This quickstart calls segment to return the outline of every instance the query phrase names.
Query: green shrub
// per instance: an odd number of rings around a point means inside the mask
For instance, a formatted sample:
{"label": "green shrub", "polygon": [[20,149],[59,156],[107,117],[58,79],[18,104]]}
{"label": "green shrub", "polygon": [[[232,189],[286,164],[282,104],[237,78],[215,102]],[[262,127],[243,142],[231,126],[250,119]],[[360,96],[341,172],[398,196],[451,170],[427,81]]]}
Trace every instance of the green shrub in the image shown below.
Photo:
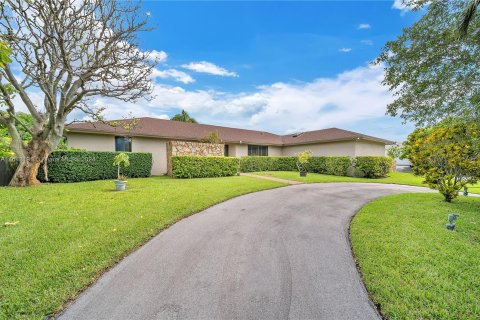
{"label": "green shrub", "polygon": [[352,160],[350,157],[346,156],[333,156],[331,157],[325,157],[325,172],[320,172],[318,173],[323,173],[329,175],[343,176],[347,176],[352,165]]}
{"label": "green shrub", "polygon": [[297,157],[281,156],[245,156],[240,159],[240,171],[245,172],[268,171],[297,171],[296,160],[297,162]]}
{"label": "green shrub", "polygon": [[389,157],[381,156],[360,156],[355,158],[355,175],[357,176],[369,178],[379,178],[384,177],[390,172],[392,165],[393,159]]}
{"label": "green shrub", "polygon": [[[49,156],[48,163],[48,178],[49,182],[74,182],[98,180],[113,179],[117,178],[117,168],[112,165],[114,159],[118,152],[103,152],[81,151],[55,151]],[[130,166],[122,168],[122,174],[129,178],[144,177],[149,177],[151,173],[152,163],[152,153],[127,153],[130,160]],[[45,175],[41,166],[38,177],[41,181],[45,181]]]}
{"label": "green shrub", "polygon": [[198,178],[217,177],[232,176],[238,173],[241,159],[232,157],[196,156],[174,156],[171,158],[172,172],[172,176],[176,178]]}
{"label": "green shrub", "polygon": [[[278,156],[274,157],[258,156],[246,156],[241,158],[240,163],[240,170],[243,172],[268,171],[297,171],[298,169],[296,165],[297,157],[293,156]],[[351,157],[336,157],[314,156],[309,159],[309,161],[306,167],[309,172],[343,176],[347,175],[348,171],[351,166]]]}

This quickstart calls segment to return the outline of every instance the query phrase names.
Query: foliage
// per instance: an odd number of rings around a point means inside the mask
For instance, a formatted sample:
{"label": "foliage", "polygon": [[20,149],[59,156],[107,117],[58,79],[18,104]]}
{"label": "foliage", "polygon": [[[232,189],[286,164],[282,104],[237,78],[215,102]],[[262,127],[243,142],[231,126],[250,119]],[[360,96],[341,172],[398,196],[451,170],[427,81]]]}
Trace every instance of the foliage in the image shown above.
{"label": "foliage", "polygon": [[4,137],[0,136],[0,158],[6,158],[13,157],[14,155],[10,148],[11,139],[7,137]]}
{"label": "foliage", "polygon": [[300,172],[306,172],[308,169],[308,163],[312,156],[312,151],[308,150],[305,150],[296,154],[297,160],[297,164],[296,162],[297,167]]}
{"label": "foliage", "polygon": [[240,158],[240,171],[243,172],[269,171],[297,171],[296,165],[297,157],[275,156],[246,156]]}
{"label": "foliage", "polygon": [[128,154],[124,152],[121,152],[115,156],[113,163],[114,164],[112,165],[117,167],[117,179],[120,180],[126,180],[126,178],[125,176],[121,174],[121,166],[123,166],[125,168],[130,166],[130,163]]}
{"label": "foliage", "polygon": [[[15,122],[15,127],[24,143],[28,142],[32,137],[30,132],[29,131],[33,128],[34,122],[33,118],[30,114],[22,112],[18,112],[16,116],[17,120]],[[0,137],[10,137],[10,135],[5,125],[0,124]]]}
{"label": "foliage", "polygon": [[[115,152],[72,151],[54,151],[50,156],[47,162],[48,166],[48,174],[49,182],[74,182],[98,180],[113,179],[118,178],[118,166],[116,169],[112,164],[119,153]],[[150,176],[152,165],[152,157],[151,153],[138,153],[127,153],[131,165],[123,169],[123,173],[129,177],[146,177]],[[42,168],[39,173],[39,180],[45,181],[43,169]]]}
{"label": "foliage", "polygon": [[113,127],[122,129],[125,133],[126,138],[127,137],[131,137],[136,128],[138,127],[139,121],[133,114],[134,113],[130,112],[129,115],[122,120],[117,120],[108,122],[109,125]]}
{"label": "foliage", "polygon": [[339,156],[337,157],[325,157],[325,168],[320,167],[316,168],[316,172],[325,174],[330,175],[345,176],[349,175],[349,170],[352,166],[352,161],[353,159],[347,156]]}
{"label": "foliage", "polygon": [[[140,14],[141,6],[138,2],[97,0],[85,1],[55,1],[46,3],[40,0],[26,1],[7,0],[0,2],[0,15],[1,55],[4,59],[5,47],[11,49],[10,53],[11,63],[3,63],[0,76],[0,122],[8,128],[11,140],[11,148],[20,161],[19,168],[11,181],[13,186],[25,186],[39,183],[36,178],[38,167],[56,148],[62,138],[66,120],[73,112],[98,118],[105,107],[96,107],[90,100],[100,96],[131,102],[145,97],[149,98],[153,88],[150,74],[158,61],[152,61],[150,53],[138,49],[138,34],[149,30],[145,16]],[[26,144],[22,138],[16,125],[24,122],[20,120],[18,107],[14,102],[15,95],[19,96],[33,119],[34,126],[22,125],[30,135]],[[34,103],[32,92],[40,95],[38,100],[43,103]],[[18,66],[20,70],[13,70],[13,66]]]}
{"label": "foliage", "polygon": [[391,158],[392,159],[403,159],[405,158],[404,151],[404,147],[400,145],[396,144],[391,146],[387,149],[387,156]]}
{"label": "foliage", "polygon": [[[480,277],[478,277],[480,256],[480,197],[463,197],[458,201],[451,203],[440,202],[438,194],[402,194],[383,197],[368,204],[355,215],[350,228],[350,236],[354,254],[370,297],[376,305],[380,307],[385,319],[409,319],[476,320],[480,319]],[[446,231],[447,215],[453,212],[460,213],[460,218],[457,222],[457,232]]]}
{"label": "foliage", "polygon": [[180,114],[177,114],[172,117],[171,120],[176,121],[192,123],[198,123],[194,118],[190,117],[190,115],[184,110],[182,110]]}
{"label": "foliage", "polygon": [[[396,40],[388,42],[375,62],[386,67],[384,83],[395,96],[395,100],[388,105],[388,113],[393,116],[399,114],[403,119],[415,122],[418,126],[435,123],[450,116],[459,117],[480,121],[480,58],[480,38],[479,34],[480,20],[477,14],[470,22],[470,29],[474,31],[468,33],[462,40],[458,40],[458,29],[465,12],[465,0],[450,0],[448,1],[431,1],[425,8],[426,14],[410,27],[403,30],[403,32]],[[423,5],[425,1],[410,1],[417,5]]]}
{"label": "foliage", "polygon": [[220,137],[218,132],[214,131],[210,132],[205,136],[205,137],[200,140],[200,142],[205,143],[216,144],[220,144],[222,141]]}
{"label": "foliage", "polygon": [[5,67],[8,64],[12,62],[10,56],[12,52],[12,51],[8,46],[6,42],[0,40],[0,69]]}
{"label": "foliage", "polygon": [[457,196],[459,191],[467,184],[474,184],[480,176],[480,160],[479,156],[480,144],[480,131],[478,126],[474,123],[465,123],[452,120],[449,120],[436,126],[428,128],[418,129],[409,136],[405,144],[407,157],[413,165],[413,169],[416,174],[425,176],[425,180],[431,188],[439,190],[440,193],[444,195],[446,201],[449,202]]}
{"label": "foliage", "polygon": [[174,156],[171,158],[172,164],[172,176],[176,178],[197,178],[220,177],[231,176],[236,175],[239,169],[240,162],[240,158],[229,157],[199,156]]}
{"label": "foliage", "polygon": [[[247,156],[241,157],[240,164],[240,170],[243,172],[270,171],[297,171],[298,169],[297,165],[298,157],[292,156],[265,157],[263,156]],[[305,165],[305,169],[309,172],[345,176],[347,175],[352,164],[352,158],[345,156],[332,157],[324,156],[313,156],[308,158],[308,164]]]}
{"label": "foliage", "polygon": [[0,212],[2,224],[7,221],[20,221],[16,227],[1,228],[0,273],[0,319],[47,319],[60,310],[63,304],[75,297],[84,289],[96,281],[103,272],[164,229],[185,217],[205,209],[215,204],[246,193],[283,186],[283,183],[246,177],[235,177],[185,180],[162,177],[129,179],[129,190],[119,193],[111,192],[111,181],[98,181],[70,184],[46,184],[31,188],[0,188]]}
{"label": "foliage", "polygon": [[393,159],[389,157],[379,156],[359,156],[355,158],[355,176],[370,178],[377,178],[386,177],[392,167]]}

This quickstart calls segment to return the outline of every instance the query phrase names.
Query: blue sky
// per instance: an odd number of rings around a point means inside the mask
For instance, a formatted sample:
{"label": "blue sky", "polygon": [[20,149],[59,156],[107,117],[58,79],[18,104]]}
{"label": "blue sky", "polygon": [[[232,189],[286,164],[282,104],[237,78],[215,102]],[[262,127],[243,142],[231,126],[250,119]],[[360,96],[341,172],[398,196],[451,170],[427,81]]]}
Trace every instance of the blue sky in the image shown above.
{"label": "blue sky", "polygon": [[119,118],[131,111],[138,116],[169,117],[184,108],[202,123],[257,129],[280,133],[286,133],[334,127],[338,127],[400,141],[413,129],[412,125],[402,125],[400,120],[384,116],[386,105],[392,97],[380,83],[383,73],[382,66],[373,67],[369,64],[379,53],[385,42],[396,38],[403,28],[415,22],[421,14],[401,9],[398,1],[372,1],[242,2],[224,1],[202,2],[166,1],[147,1],[143,3],[144,14],[148,15],[154,30],[141,36],[141,49],[150,51],[160,61],[153,75],[155,81],[154,100],[129,104],[97,99],[94,103],[98,105],[116,105],[106,111],[107,118]]}

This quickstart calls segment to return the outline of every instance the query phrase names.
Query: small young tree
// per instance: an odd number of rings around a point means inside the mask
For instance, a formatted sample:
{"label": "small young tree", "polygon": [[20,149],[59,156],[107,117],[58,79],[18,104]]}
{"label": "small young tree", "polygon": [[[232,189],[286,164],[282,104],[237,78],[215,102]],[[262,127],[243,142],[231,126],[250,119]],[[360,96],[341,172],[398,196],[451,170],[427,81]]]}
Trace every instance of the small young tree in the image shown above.
{"label": "small young tree", "polygon": [[123,164],[123,167],[127,167],[130,165],[129,156],[125,153],[122,152],[122,153],[117,154],[114,159],[113,165],[116,166],[117,166],[117,179],[122,181],[126,180],[126,177],[125,176],[121,174],[121,168]]}
{"label": "small young tree", "polygon": [[405,145],[405,154],[412,164],[414,172],[425,177],[425,182],[432,188],[438,190],[445,197],[445,201],[450,202],[456,197],[461,189],[468,184],[475,184],[480,176],[479,140],[480,136],[480,131],[478,125],[473,123],[456,122],[452,120],[448,120],[434,127],[415,130],[409,137]]}
{"label": "small young tree", "polygon": [[300,152],[296,154],[297,158],[297,160],[296,164],[299,171],[301,175],[306,173],[308,171],[307,168],[309,161],[312,156],[312,151],[308,150],[304,150],[303,152]]}
{"label": "small young tree", "polygon": [[[137,38],[139,32],[147,31],[146,20],[142,18],[139,3],[113,0],[91,0],[87,1],[67,0],[52,1],[30,0],[1,0],[0,5],[0,53],[0,124],[7,127],[11,141],[11,148],[19,160],[19,165],[11,182],[12,186],[25,186],[39,183],[36,177],[39,166],[57,146],[62,137],[67,116],[75,111],[97,118],[104,107],[94,108],[89,102],[92,97],[99,96],[109,97],[126,101],[132,101],[149,95],[152,91],[151,74],[155,62],[150,60],[150,53],[139,50]],[[21,121],[18,116],[18,106],[12,102],[16,94],[21,99],[34,121],[31,126]],[[20,124],[32,136],[26,144],[22,140],[15,124]],[[39,94],[42,99],[34,100]]]}

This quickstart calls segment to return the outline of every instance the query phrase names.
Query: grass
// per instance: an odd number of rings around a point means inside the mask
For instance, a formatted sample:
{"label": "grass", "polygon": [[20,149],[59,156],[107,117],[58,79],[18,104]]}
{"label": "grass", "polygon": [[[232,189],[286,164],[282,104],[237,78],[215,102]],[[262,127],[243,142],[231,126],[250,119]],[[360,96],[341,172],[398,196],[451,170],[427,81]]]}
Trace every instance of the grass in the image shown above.
{"label": "grass", "polygon": [[[337,182],[356,182],[379,183],[400,184],[404,185],[421,186],[427,187],[427,185],[422,183],[423,179],[422,177],[416,176],[411,173],[399,172],[391,172],[388,177],[375,179],[338,176],[320,174],[312,173],[308,173],[306,177],[300,177],[298,172],[284,171],[268,171],[264,172],[255,172],[255,174],[302,182],[307,183]],[[473,186],[469,186],[469,192],[480,194],[480,183]]]}
{"label": "grass", "polygon": [[127,192],[113,192],[113,181],[100,181],[70,184],[48,184],[27,188],[0,188],[0,223],[20,221],[17,225],[0,228],[0,319],[41,319],[58,311],[66,301],[73,298],[83,289],[93,282],[104,270],[118,262],[121,258],[168,226],[182,218],[202,210],[214,204],[242,194],[282,186],[276,182],[245,177],[180,180],[158,177],[142,179],[130,179]]}
{"label": "grass", "polygon": [[[402,194],[384,197],[365,206],[354,218],[350,231],[353,249],[368,291],[373,301],[380,306],[382,313],[389,319],[480,319],[480,198],[461,197],[452,203],[443,202],[440,194]],[[447,222],[447,214],[454,212],[461,213],[457,224],[457,231],[448,231],[445,226]]]}

